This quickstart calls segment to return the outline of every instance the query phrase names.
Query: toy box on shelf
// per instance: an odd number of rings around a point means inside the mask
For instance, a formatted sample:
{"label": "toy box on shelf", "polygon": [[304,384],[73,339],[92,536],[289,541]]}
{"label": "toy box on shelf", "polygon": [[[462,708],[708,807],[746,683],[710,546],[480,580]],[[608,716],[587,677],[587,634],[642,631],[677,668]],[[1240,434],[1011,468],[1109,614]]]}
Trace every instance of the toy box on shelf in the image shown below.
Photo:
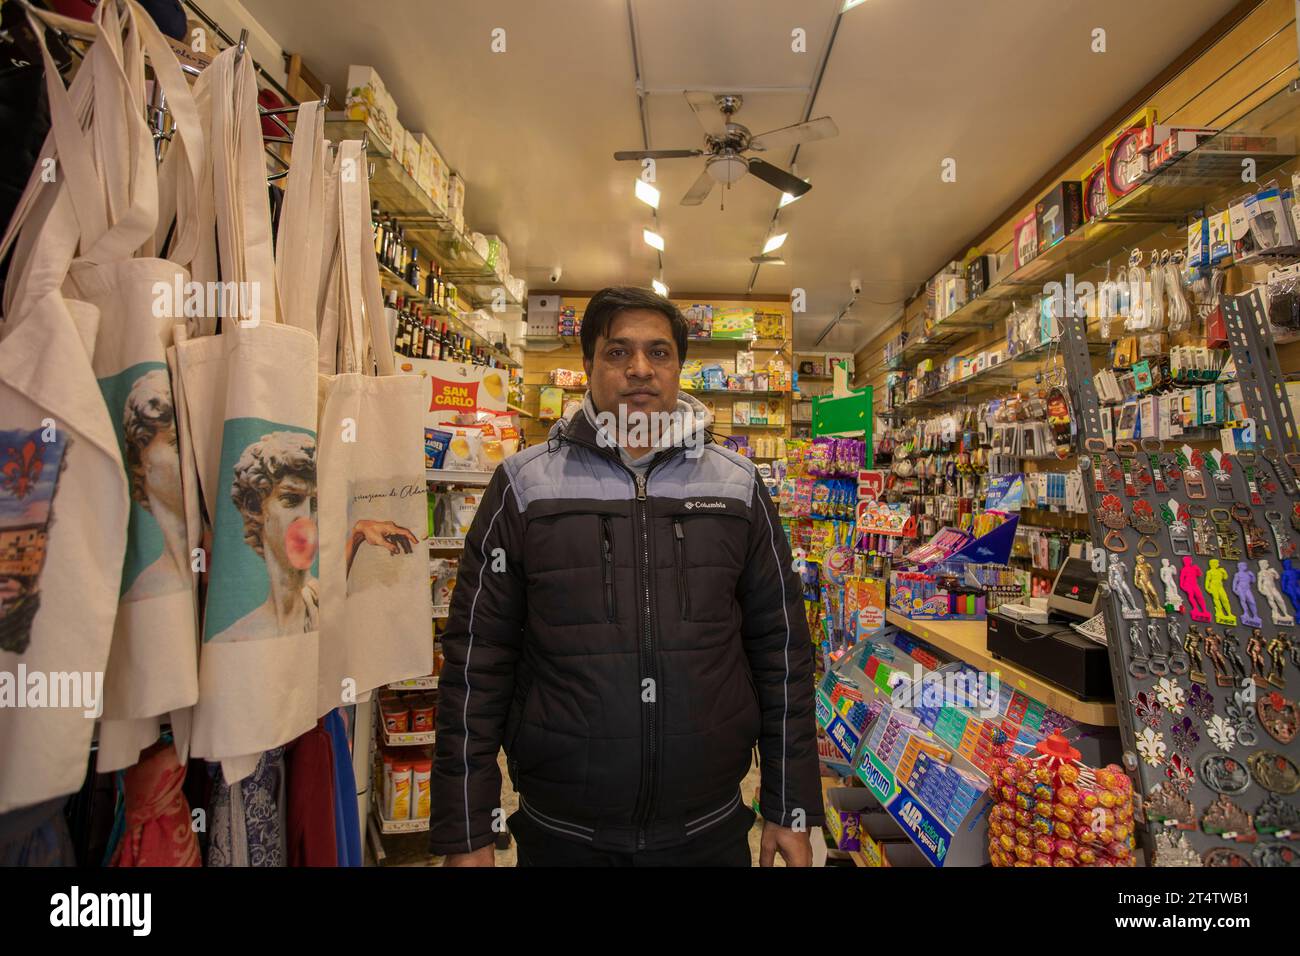
{"label": "toy box on shelf", "polygon": [[[889,608],[914,620],[984,620],[989,606],[991,585],[994,608],[1011,595],[1011,580],[989,569],[1005,566],[1010,558],[1019,516],[987,511],[982,517],[986,524],[998,522],[986,533],[979,536],[953,528],[944,528],[928,542],[908,553],[900,566],[890,572]],[[1015,596],[1024,596],[1018,589]]]}

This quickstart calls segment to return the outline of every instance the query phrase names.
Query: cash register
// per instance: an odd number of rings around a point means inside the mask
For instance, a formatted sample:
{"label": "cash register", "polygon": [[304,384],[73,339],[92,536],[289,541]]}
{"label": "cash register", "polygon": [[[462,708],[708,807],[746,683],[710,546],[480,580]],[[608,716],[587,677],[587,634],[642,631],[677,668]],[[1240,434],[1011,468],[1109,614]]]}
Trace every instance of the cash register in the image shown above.
{"label": "cash register", "polygon": [[1109,700],[1114,698],[1107,648],[1079,634],[1071,625],[1081,623],[1097,614],[1101,596],[1101,582],[1086,559],[1069,556],[1058,570],[1044,613],[1000,609],[987,614],[987,647],[992,656],[1006,660],[1061,687],[1082,700]]}

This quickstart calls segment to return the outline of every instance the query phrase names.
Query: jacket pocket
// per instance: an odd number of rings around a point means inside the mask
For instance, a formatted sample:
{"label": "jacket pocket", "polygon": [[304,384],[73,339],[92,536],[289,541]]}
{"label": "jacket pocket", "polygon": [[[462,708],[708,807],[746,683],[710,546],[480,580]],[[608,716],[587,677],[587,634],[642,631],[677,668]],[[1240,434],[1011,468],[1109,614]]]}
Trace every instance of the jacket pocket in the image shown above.
{"label": "jacket pocket", "polygon": [[611,519],[608,515],[602,515],[600,522],[600,549],[602,557],[602,575],[606,621],[611,623],[617,620],[615,597],[613,538]]}
{"label": "jacket pocket", "polygon": [[514,719],[508,719],[507,733],[504,743],[504,748],[508,755],[513,757],[516,745],[528,718],[528,708],[537,682],[533,677],[529,682],[522,699],[517,716],[510,715]]}
{"label": "jacket pocket", "polygon": [[682,620],[690,620],[690,608],[685,546],[685,537],[683,524],[680,518],[673,518],[673,525],[674,542],[677,567],[680,614]]}

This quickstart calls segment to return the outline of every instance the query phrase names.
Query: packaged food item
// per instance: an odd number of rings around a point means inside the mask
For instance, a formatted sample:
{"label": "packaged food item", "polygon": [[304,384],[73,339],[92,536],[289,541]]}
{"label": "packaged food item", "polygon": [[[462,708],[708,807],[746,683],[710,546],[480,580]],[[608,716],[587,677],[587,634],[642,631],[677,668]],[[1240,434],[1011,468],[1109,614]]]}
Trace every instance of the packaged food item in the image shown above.
{"label": "packaged food item", "polygon": [[479,470],[481,465],[482,430],[476,427],[453,427],[451,433],[452,437],[448,443],[443,465],[444,470]]}
{"label": "packaged food item", "polygon": [[540,389],[538,417],[543,420],[552,420],[559,419],[562,415],[564,403],[564,392],[562,387],[544,387]]}
{"label": "packaged food item", "polygon": [[503,371],[494,369],[485,373],[482,380],[482,386],[485,392],[494,399],[504,403],[506,399],[506,384]]}
{"label": "packaged food item", "polygon": [[381,701],[381,712],[386,733],[391,734],[408,733],[410,728],[410,711],[406,705],[397,698]]}
{"label": "packaged food item", "polygon": [[447,210],[457,232],[464,232],[464,218],[465,186],[463,178],[458,174],[450,172],[448,181]]}
{"label": "packaged food item", "polygon": [[419,135],[420,153],[420,164],[417,182],[424,191],[429,194],[438,207],[445,210],[448,204],[449,170],[441,155],[428,137],[422,133]]}
{"label": "packaged food item", "polygon": [[[516,453],[519,449],[520,431],[516,415],[497,416],[494,421],[494,428],[500,440],[502,457],[508,457]],[[485,445],[484,453],[485,461],[490,457]]]}
{"label": "packaged food item", "polygon": [[435,729],[436,719],[436,705],[434,695],[420,695],[410,702],[410,724],[412,733],[429,733]]}
{"label": "packaged food item", "polygon": [[474,491],[447,491],[439,495],[443,506],[440,514],[442,521],[439,527],[439,537],[463,537],[467,534],[481,499],[481,493]]}
{"label": "packaged food item", "polygon": [[554,369],[549,374],[550,384],[564,388],[585,388],[587,383],[585,372],[579,370],[561,369]]}
{"label": "packaged food item", "polygon": [[413,766],[411,760],[398,757],[393,760],[391,772],[391,796],[388,819],[395,820],[409,819],[412,814],[412,800]]}
{"label": "packaged food item", "polygon": [[384,817],[391,817],[392,789],[392,778],[393,764],[396,758],[396,754],[384,748],[381,752],[382,767],[381,778],[382,789],[380,806]]}
{"label": "packaged food item", "polygon": [[430,817],[431,807],[431,776],[432,760],[426,757],[422,757],[412,762],[412,808],[411,819],[424,819]]}
{"label": "packaged food item", "polygon": [[364,122],[377,142],[391,150],[394,144],[397,127],[397,107],[379,75],[372,66],[350,65],[348,69],[347,82],[346,114],[349,121]]}
{"label": "packaged food item", "polygon": [[449,604],[455,587],[458,570],[458,559],[438,558],[431,560],[431,575],[432,603],[436,606],[444,606]]}
{"label": "packaged food item", "polygon": [[990,808],[989,853],[993,866],[1133,866],[1132,797],[1131,782],[1120,766],[1112,765],[1094,770],[1079,762],[1079,752],[1057,733],[1038,743],[1034,752],[1024,756],[1011,756],[1006,742],[999,744],[993,767],[993,792],[999,800]]}
{"label": "packaged food item", "polygon": [[440,469],[444,467],[445,457],[448,446],[453,436],[451,432],[440,429],[425,428],[425,441],[426,469]]}

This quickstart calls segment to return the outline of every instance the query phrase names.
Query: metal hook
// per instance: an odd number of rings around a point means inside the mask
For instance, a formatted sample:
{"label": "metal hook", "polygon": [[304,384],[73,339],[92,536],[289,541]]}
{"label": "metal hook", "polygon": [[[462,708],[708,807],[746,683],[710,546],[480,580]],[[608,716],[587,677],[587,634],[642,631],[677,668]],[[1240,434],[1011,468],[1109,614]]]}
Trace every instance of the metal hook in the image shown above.
{"label": "metal hook", "polygon": [[235,60],[237,65],[244,55],[247,47],[248,29],[244,27],[241,31],[237,46],[237,50]]}

